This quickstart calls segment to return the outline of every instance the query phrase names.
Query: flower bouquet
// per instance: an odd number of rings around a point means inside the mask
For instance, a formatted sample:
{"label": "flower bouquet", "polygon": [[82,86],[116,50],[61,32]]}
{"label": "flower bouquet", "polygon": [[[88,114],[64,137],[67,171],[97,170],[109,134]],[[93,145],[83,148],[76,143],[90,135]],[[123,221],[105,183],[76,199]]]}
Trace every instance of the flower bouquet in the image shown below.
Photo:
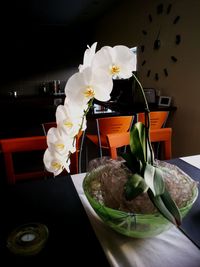
{"label": "flower bouquet", "polygon": [[179,169],[173,165],[155,160],[153,151],[149,135],[150,124],[148,104],[141,84],[133,72],[135,67],[134,56],[129,48],[121,45],[113,47],[105,46],[96,52],[97,43],[86,49],[84,56],[83,64],[79,65],[78,72],[73,75],[66,83],[65,92],[66,96],[64,104],[59,106],[56,111],[56,117],[57,127],[49,130],[47,134],[47,141],[48,147],[44,155],[44,163],[48,171],[52,172],[56,175],[60,174],[64,168],[69,172],[70,160],[70,155],[75,152],[76,144],[76,136],[79,132],[86,130],[86,116],[93,103],[94,98],[100,101],[108,101],[113,87],[113,78],[117,78],[126,79],[132,76],[138,84],[144,99],[145,109],[145,125],[139,122],[134,124],[130,132],[130,151],[123,155],[123,161],[106,160],[102,159],[88,173],[84,180],[83,187],[85,194],[93,208],[102,219],[106,223],[115,230],[126,235],[136,237],[147,237],[156,235],[166,230],[173,225],[180,226],[182,218],[189,210],[196,199],[198,194],[198,189],[196,183],[189,177]]}

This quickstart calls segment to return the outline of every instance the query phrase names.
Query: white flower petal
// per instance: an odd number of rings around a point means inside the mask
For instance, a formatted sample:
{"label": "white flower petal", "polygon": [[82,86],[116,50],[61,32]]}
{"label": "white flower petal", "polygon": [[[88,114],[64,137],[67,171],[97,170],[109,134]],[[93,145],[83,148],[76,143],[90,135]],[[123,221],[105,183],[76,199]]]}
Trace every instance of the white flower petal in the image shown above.
{"label": "white flower petal", "polygon": [[84,76],[83,72],[79,73],[81,72],[75,74],[69,78],[65,87],[65,90],[66,98],[68,98],[68,100],[74,102],[72,103],[77,103],[77,105],[81,105],[81,106],[87,103],[88,101],[88,99],[85,99],[85,97],[83,93],[80,93],[85,90]]}
{"label": "white flower petal", "polygon": [[110,94],[112,90],[113,86],[113,84],[112,77],[107,75],[108,74],[104,71],[102,71],[99,69],[98,73],[94,73],[93,78],[95,82],[94,84],[95,98],[100,101],[108,101],[110,98]]}
{"label": "white flower petal", "polygon": [[51,127],[53,128],[50,128],[47,134],[47,142],[49,150],[53,152],[54,151],[59,154],[64,156],[69,155],[69,151],[74,152],[76,148],[75,147],[75,139],[67,135],[63,130],[58,127],[57,128]]}
{"label": "white flower petal", "polygon": [[104,47],[99,50],[95,55],[93,61],[93,66],[95,70],[100,69],[105,71],[110,75],[114,77],[122,78],[127,79],[125,78],[130,78],[132,75],[132,71],[134,71],[136,62],[135,61],[135,57],[131,50],[128,47],[120,45],[121,46],[116,46],[112,48],[107,46]]}
{"label": "white flower petal", "polygon": [[60,129],[62,128],[65,131],[66,135],[72,138],[78,133],[82,122],[83,112],[84,111],[76,112],[76,110],[75,106],[72,113],[72,107],[70,110],[69,106],[65,105],[61,105],[57,107],[56,114],[56,120],[57,124]]}
{"label": "white flower petal", "polygon": [[110,66],[111,66],[113,61],[112,58],[112,48],[108,46],[106,46],[102,48],[95,54],[92,64],[92,68],[94,69],[94,72],[98,72],[98,69],[102,70],[100,71],[104,71],[108,74],[106,75],[112,76],[110,72]]}
{"label": "white flower petal", "polygon": [[53,173],[56,176],[60,174],[63,170],[65,165],[65,168],[67,165],[63,162],[67,160],[66,157],[59,157],[61,156],[55,153],[54,153],[48,149],[47,148],[44,154],[43,161],[45,165],[46,170]]}
{"label": "white flower petal", "polygon": [[79,71],[81,72],[86,68],[91,66],[92,61],[95,54],[97,43],[96,41],[91,47],[88,47],[88,50],[87,48],[84,54],[83,65],[79,65]]}

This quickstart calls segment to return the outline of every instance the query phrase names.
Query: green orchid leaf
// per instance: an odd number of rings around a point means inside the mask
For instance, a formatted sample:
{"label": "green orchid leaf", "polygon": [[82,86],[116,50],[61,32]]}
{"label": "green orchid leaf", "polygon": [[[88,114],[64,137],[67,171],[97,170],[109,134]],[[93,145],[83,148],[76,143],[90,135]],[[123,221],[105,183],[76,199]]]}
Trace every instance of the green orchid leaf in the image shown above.
{"label": "green orchid leaf", "polygon": [[154,196],[153,192],[149,189],[148,192],[150,198],[154,205],[163,216],[168,220],[175,225],[176,225],[176,221],[174,217],[169,211],[166,207],[162,200],[161,196]]}
{"label": "green orchid leaf", "polygon": [[156,196],[155,197],[153,193],[150,188],[148,191],[148,194],[151,200],[154,205],[165,218],[175,225],[178,226],[181,224],[181,216],[179,210],[169,194],[166,189],[165,191],[162,195]]}
{"label": "green orchid leaf", "polygon": [[127,200],[131,200],[136,197],[142,193],[146,192],[148,189],[148,187],[145,182],[143,178],[139,174],[135,173],[135,174],[129,176],[127,183],[125,185],[125,196]]}
{"label": "green orchid leaf", "polygon": [[132,154],[134,154],[136,158],[142,162],[143,163],[145,163],[145,129],[144,125],[140,122],[139,122],[135,124],[134,125],[130,132],[130,147]]}
{"label": "green orchid leaf", "polygon": [[180,213],[179,209],[176,204],[167,190],[165,190],[161,197],[162,197],[162,199],[165,204],[165,205],[170,212],[174,217],[176,221],[176,225],[181,225],[182,218]]}
{"label": "green orchid leaf", "polygon": [[152,147],[150,150],[151,143],[150,145],[147,141],[147,145],[146,147],[147,151],[146,152],[147,156],[146,154],[147,161],[150,165],[151,164],[154,162],[154,153]]}
{"label": "green orchid leaf", "polygon": [[[148,143],[147,140],[147,136],[146,132],[147,130],[145,126],[142,122],[137,122],[133,127],[130,133],[130,144],[131,152],[144,164],[145,162],[152,163],[154,159],[153,150],[148,146],[152,145]],[[152,155],[151,153],[150,151],[152,151]]]}
{"label": "green orchid leaf", "polygon": [[143,150],[143,151],[145,155],[146,145],[146,129],[144,124],[140,122],[139,122],[135,124],[135,127],[138,129],[139,137]]}
{"label": "green orchid leaf", "polygon": [[140,173],[141,169],[141,164],[132,153],[125,153],[123,154],[122,155],[123,159],[124,157],[125,162],[124,164],[134,173]]}
{"label": "green orchid leaf", "polygon": [[165,191],[165,184],[163,178],[163,173],[161,169],[157,167],[155,167],[154,180],[154,187],[156,195],[162,195]]}
{"label": "green orchid leaf", "polygon": [[144,179],[146,183],[153,193],[155,197],[156,195],[156,193],[154,185],[154,179],[155,171],[155,167],[147,163],[145,167],[144,175]]}
{"label": "green orchid leaf", "polygon": [[162,170],[160,169],[159,168],[147,163],[145,168],[144,175],[144,179],[146,183],[149,187],[155,196],[161,195],[164,193],[165,189],[165,185],[163,179]]}

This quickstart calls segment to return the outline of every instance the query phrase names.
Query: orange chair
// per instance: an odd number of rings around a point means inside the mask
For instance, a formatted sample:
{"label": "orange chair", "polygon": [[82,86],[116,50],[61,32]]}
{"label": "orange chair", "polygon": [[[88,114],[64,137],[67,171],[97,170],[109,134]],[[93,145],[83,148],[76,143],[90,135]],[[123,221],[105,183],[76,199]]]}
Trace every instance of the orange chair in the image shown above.
{"label": "orange chair", "polygon": [[[81,131],[80,131],[76,138],[76,150],[72,155],[71,153],[70,162],[71,160],[70,169],[70,174],[77,174],[81,168],[80,166],[81,162],[81,152],[82,142],[84,138],[84,133]],[[56,122],[46,122],[42,124],[43,131],[45,135],[46,136],[49,129],[53,127],[57,127],[57,126]]]}
{"label": "orange chair", "polygon": [[[43,163],[40,165],[42,166],[41,170],[34,170],[26,172],[21,173],[17,173],[16,170],[14,163],[13,157],[15,153],[29,152],[29,151],[33,152],[34,151],[43,151],[47,148],[46,137],[44,136],[36,136],[32,137],[25,137],[17,138],[3,139],[0,141],[2,152],[4,157],[5,165],[5,169],[7,178],[7,182],[10,184],[16,184],[14,183],[18,180],[30,179],[43,178],[48,174],[47,173],[43,167]],[[43,162],[42,159],[41,157],[41,162]],[[49,176],[51,174],[49,173],[48,173]]]}
{"label": "orange chair", "polygon": [[[151,111],[150,114],[150,129],[158,129],[164,127],[168,117],[168,112],[166,111]],[[145,114],[143,113],[138,113],[137,116],[137,121],[142,122],[144,125],[145,121]]]}
{"label": "orange chair", "polygon": [[164,159],[167,160],[171,159],[172,155],[172,151],[171,147],[172,147],[171,143],[172,135],[172,128],[162,128],[160,129],[154,129],[150,130],[150,138],[151,142],[162,142],[164,145]]}
{"label": "orange chair", "polygon": [[122,133],[127,132],[129,131],[131,127],[133,122],[134,116],[114,116],[116,117],[111,117],[97,118],[96,120],[97,130],[97,134],[86,134],[86,137],[96,145],[99,146],[100,151],[100,155],[102,158],[102,148],[104,149],[108,149],[110,148],[106,137],[107,134],[116,133]]}
{"label": "orange chair", "polygon": [[[171,159],[171,143],[172,129],[170,128],[162,128],[160,129],[156,129],[150,130],[150,138],[151,142],[163,142],[164,144],[164,156],[166,160]],[[129,145],[130,143],[130,133],[128,132],[124,133],[120,133],[108,134],[106,136],[109,147],[111,158],[116,159],[117,157],[117,148]]]}
{"label": "orange chair", "polygon": [[[152,111],[149,113],[150,117],[150,131],[156,129],[163,129],[165,126],[168,116],[169,112],[167,111]],[[160,154],[159,150],[160,146],[160,142],[159,140],[156,142],[154,142],[153,146],[155,153],[156,157],[160,157],[158,155]],[[143,113],[138,113],[137,116],[137,121],[139,121],[145,124],[145,114]],[[160,130],[158,134],[160,135]]]}

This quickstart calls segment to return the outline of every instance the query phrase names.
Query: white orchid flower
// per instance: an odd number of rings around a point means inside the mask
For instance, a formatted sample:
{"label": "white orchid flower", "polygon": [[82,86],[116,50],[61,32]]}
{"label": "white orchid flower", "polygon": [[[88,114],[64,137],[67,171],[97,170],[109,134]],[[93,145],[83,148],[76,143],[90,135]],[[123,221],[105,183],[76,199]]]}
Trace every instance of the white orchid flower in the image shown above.
{"label": "white orchid flower", "polygon": [[56,176],[58,175],[63,171],[64,167],[69,173],[70,171],[69,167],[70,165],[70,160],[68,156],[62,156],[54,151],[52,151],[48,149],[47,148],[44,154],[43,161],[45,165],[46,170],[53,173],[55,177]]}
{"label": "white orchid flower", "polygon": [[135,57],[132,51],[127,47],[122,45],[120,45],[113,47],[105,46],[100,49],[94,56],[93,63],[92,61],[92,66],[95,70],[102,69],[105,71],[114,78],[117,78],[115,77],[126,79],[131,77],[132,73],[135,69]]}
{"label": "white orchid flower", "polygon": [[110,99],[110,95],[113,86],[112,77],[108,75],[107,74],[104,70],[98,69],[98,71],[93,71],[92,67],[87,67],[81,72],[74,74],[68,81],[65,88],[65,93],[69,100],[70,101],[75,102],[82,106],[86,104],[90,99],[95,98],[100,101],[107,101]]}
{"label": "white orchid flower", "polygon": [[49,150],[54,151],[59,154],[62,155],[69,155],[69,152],[74,153],[76,150],[76,144],[74,139],[66,134],[59,126],[56,128],[54,127],[50,128],[47,134],[47,143]]}
{"label": "white orchid flower", "polygon": [[87,46],[88,47],[85,52],[84,55],[83,64],[80,64],[79,67],[79,71],[81,72],[86,68],[91,66],[92,61],[95,54],[97,43],[96,41],[91,47]]}
{"label": "white orchid flower", "polygon": [[67,135],[68,136],[72,138],[76,136],[78,133],[80,129],[82,123],[83,113],[84,115],[83,110],[80,110],[78,111],[79,108],[75,106],[72,107],[71,105],[60,105],[57,107],[56,114],[56,120],[58,127],[64,131]]}
{"label": "white orchid flower", "polygon": [[75,103],[71,101],[68,100],[70,99],[66,97],[64,102],[64,106],[66,106],[66,107],[69,111],[69,112],[72,116],[73,117],[79,118],[81,122],[80,127],[81,127],[80,130],[83,131],[85,130],[87,126],[86,123],[87,123],[85,114],[88,109],[88,104],[81,105],[83,106],[77,105],[76,101]]}

